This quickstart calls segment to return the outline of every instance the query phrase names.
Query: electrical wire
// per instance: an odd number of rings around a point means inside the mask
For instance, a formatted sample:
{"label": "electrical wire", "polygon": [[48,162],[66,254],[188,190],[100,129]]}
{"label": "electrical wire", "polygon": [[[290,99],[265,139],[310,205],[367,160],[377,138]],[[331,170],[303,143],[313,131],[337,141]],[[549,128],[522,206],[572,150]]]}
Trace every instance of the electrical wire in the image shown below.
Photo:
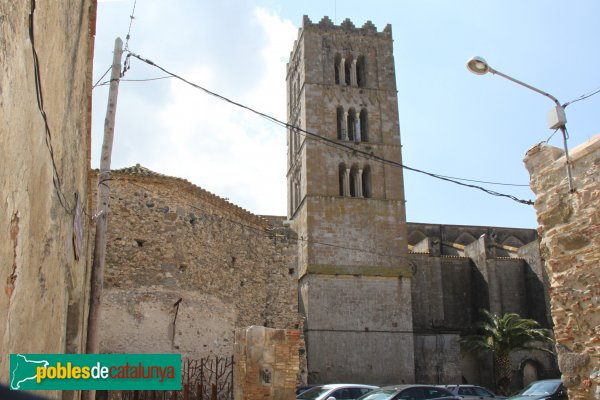
{"label": "electrical wire", "polygon": [[45,143],[49,153],[51,161],[53,177],[53,185],[56,191],[59,202],[63,209],[69,214],[73,214],[73,210],[62,190],[62,185],[59,173],[57,168],[52,141],[52,136],[47,116],[45,112],[41,79],[41,75],[38,55],[35,47],[34,24],[34,16],[36,5],[36,0],[31,0],[31,8],[29,16],[29,36],[31,44],[34,68],[34,76],[37,104],[44,123],[45,135]]}
{"label": "electrical wire", "polygon": [[[137,0],[134,0],[133,8],[130,17],[130,21],[127,34],[126,36],[126,40],[123,51],[125,52],[128,51],[128,46],[131,35],[130,35],[132,27],[133,20],[135,19],[135,11]],[[111,70],[112,66],[109,66],[105,72],[92,87],[92,90],[98,86],[103,86],[111,82],[109,81],[111,80],[99,83],[107,74]],[[129,62],[129,54],[126,58],[121,76],[122,78],[129,68],[128,60]]]}
{"label": "electrical wire", "polygon": [[133,8],[130,17],[130,21],[128,31],[126,36],[126,40],[124,48],[124,52],[128,50],[128,44],[131,36],[130,35],[133,21],[135,18],[135,11],[137,0],[134,0]]}
{"label": "electrical wire", "polygon": [[435,174],[439,176],[450,179],[464,181],[470,182],[487,184],[494,185],[510,186],[515,187],[529,187],[529,185],[527,184],[521,184],[507,183],[497,182],[478,180],[464,178],[449,176],[442,175],[440,174]]}
{"label": "electrical wire", "polygon": [[569,105],[570,105],[576,102],[581,101],[590,97],[596,94],[600,93],[600,86],[599,88],[592,90],[592,91],[582,95],[568,102],[563,104],[562,107],[565,108]]}
{"label": "electrical wire", "polygon": [[160,76],[162,77],[151,78],[133,79],[121,79],[121,81],[132,82],[142,82],[160,80],[165,79],[169,79],[174,78],[171,76]]}
{"label": "electrical wire", "polygon": [[[164,76],[160,77],[152,78],[132,79],[121,79],[118,81],[123,82],[143,82],[159,80],[165,79],[169,79],[174,78],[171,76]],[[111,81],[107,80],[97,85],[98,86],[104,86],[109,85]]]}
{"label": "electrical wire", "polygon": [[301,132],[310,137],[333,147],[345,149],[355,155],[360,155],[368,159],[373,160],[389,165],[394,166],[456,184],[462,186],[479,190],[494,196],[508,198],[519,203],[529,205],[533,205],[534,201],[520,199],[513,195],[502,193],[479,186],[461,182],[452,178],[407,166],[401,163],[381,157],[369,152],[364,151],[337,141],[303,129],[283,121],[245,105],[237,102],[192,82],[166,69],[150,60],[132,52],[129,52],[130,55],[149,65],[153,66],[167,74],[189,85],[221,100],[251,112],[265,119],[278,125],[294,131]]}
{"label": "electrical wire", "polygon": [[[107,70],[104,73],[96,82],[92,87],[92,89],[97,88],[95,87],[99,86],[99,82],[105,77],[110,70],[111,70],[112,66],[109,66]],[[104,84],[100,84],[100,86],[102,85]]]}
{"label": "electrical wire", "polygon": [[551,139],[556,133],[559,129],[558,127],[557,129],[555,129],[553,133],[544,141],[541,143],[549,143],[549,142]]}
{"label": "electrical wire", "polygon": [[[410,256],[398,254],[382,253],[370,250],[324,242],[312,240],[302,237],[297,238],[287,237],[287,240],[336,248],[384,257],[402,259],[413,261],[413,260]],[[263,234],[270,239],[274,238],[274,234],[273,230],[267,229],[263,229],[250,225],[225,217],[219,216],[220,220],[224,220],[232,224],[249,229],[258,233]],[[187,203],[182,203],[189,207],[208,214],[212,211],[200,206]],[[153,191],[145,186],[131,180],[127,180],[127,182],[134,186],[141,188],[147,192],[152,193]],[[119,181],[125,181],[124,179],[116,178],[112,178],[112,180]],[[118,192],[118,189],[110,188],[113,193]],[[248,212],[249,215],[255,215],[249,212]],[[217,215],[213,213],[212,215]]]}

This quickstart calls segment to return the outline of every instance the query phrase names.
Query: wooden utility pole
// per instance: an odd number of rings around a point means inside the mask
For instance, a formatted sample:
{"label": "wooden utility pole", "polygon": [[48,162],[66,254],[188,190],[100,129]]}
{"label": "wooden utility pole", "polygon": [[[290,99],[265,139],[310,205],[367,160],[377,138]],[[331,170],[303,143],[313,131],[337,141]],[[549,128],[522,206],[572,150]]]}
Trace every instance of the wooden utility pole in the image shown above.
{"label": "wooden utility pole", "polygon": [[[101,306],[100,302],[103,288],[105,260],[106,256],[106,237],[111,175],[110,170],[118,91],[121,71],[121,63],[123,51],[123,41],[118,37],[115,42],[107,109],[104,127],[104,136],[102,148],[97,190],[97,210],[96,229],[91,276],[90,301],[88,319],[86,353],[90,354],[99,353],[99,327]],[[91,390],[86,398],[91,399],[95,398],[95,393]]]}

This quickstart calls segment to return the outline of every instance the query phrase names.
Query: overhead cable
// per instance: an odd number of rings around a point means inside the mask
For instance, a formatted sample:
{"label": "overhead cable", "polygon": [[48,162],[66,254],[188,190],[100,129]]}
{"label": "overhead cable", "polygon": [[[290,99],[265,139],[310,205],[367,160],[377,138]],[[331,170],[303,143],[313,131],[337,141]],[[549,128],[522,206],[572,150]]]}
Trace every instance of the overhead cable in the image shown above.
{"label": "overhead cable", "polygon": [[562,107],[565,108],[569,105],[574,103],[588,98],[596,94],[600,93],[600,86],[599,88],[592,90],[592,91],[582,95],[568,102],[563,104]]}
{"label": "overhead cable", "polygon": [[[151,78],[131,79],[121,79],[118,81],[123,82],[143,82],[159,80],[166,79],[170,79],[174,77],[172,76],[163,76],[159,77]],[[97,86],[105,86],[110,84],[110,80],[106,80],[96,85]]]}
{"label": "overhead cable", "polygon": [[133,21],[135,18],[135,11],[137,0],[134,0],[134,2],[132,10],[130,17],[130,21],[128,31],[126,36],[126,40],[124,48],[124,52],[128,50],[128,46],[129,40],[131,36],[130,35],[133,22]]}
{"label": "overhead cable", "polygon": [[384,164],[398,167],[459,185],[479,190],[493,196],[501,197],[505,197],[522,204],[533,205],[534,201],[520,199],[513,195],[502,193],[475,185],[465,183],[453,178],[429,172],[408,166],[401,163],[378,156],[370,152],[367,152],[306,130],[283,121],[245,105],[237,102],[192,82],[166,69],[150,60],[132,52],[129,52],[131,56],[136,58],[145,63],[159,69],[165,73],[174,77],[191,86],[228,103],[249,111],[266,119],[271,122],[286,128],[301,132],[315,139],[337,148],[342,148],[356,155],[360,155],[368,159],[377,161]]}
{"label": "overhead cable", "polygon": [[[100,82],[107,74],[110,70],[111,70],[112,66],[109,66],[105,72],[103,74],[96,82],[92,87],[92,89],[96,88],[97,86],[101,86],[105,84],[105,82],[100,83]],[[109,82],[108,80],[107,82]]]}
{"label": "overhead cable", "polygon": [[[347,246],[314,240],[302,237],[297,238],[291,237],[286,237],[287,240],[305,243],[336,248],[384,257],[410,260],[411,262],[412,258],[406,255],[398,254],[382,253],[371,250],[348,246]],[[234,225],[249,229],[258,233],[266,235],[269,238],[273,238],[274,233],[272,229],[263,229],[226,217],[222,217],[220,218]],[[208,208],[204,208],[198,204],[194,205],[187,202],[183,204],[191,208],[207,213],[211,213],[213,211]],[[154,192],[154,191],[139,183],[132,180],[127,180],[127,182],[150,193]],[[113,188],[112,190],[118,193],[120,188]],[[117,181],[125,181],[125,180],[118,178],[112,178]]]}

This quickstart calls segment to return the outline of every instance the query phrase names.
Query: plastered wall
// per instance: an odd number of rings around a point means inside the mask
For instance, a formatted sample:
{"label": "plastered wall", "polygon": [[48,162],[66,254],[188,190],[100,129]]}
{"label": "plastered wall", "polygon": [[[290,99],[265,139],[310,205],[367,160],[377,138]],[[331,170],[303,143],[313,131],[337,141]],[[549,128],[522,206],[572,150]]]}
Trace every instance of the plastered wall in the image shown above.
{"label": "plastered wall", "polygon": [[[0,284],[3,290],[0,295],[0,381],[8,382],[9,353],[42,353],[79,352],[84,350],[89,260],[90,213],[88,175],[90,155],[90,107],[92,60],[95,19],[95,1],[87,0],[67,1],[58,0],[53,2],[0,1],[0,232]],[[65,393],[66,399],[73,394]]]}

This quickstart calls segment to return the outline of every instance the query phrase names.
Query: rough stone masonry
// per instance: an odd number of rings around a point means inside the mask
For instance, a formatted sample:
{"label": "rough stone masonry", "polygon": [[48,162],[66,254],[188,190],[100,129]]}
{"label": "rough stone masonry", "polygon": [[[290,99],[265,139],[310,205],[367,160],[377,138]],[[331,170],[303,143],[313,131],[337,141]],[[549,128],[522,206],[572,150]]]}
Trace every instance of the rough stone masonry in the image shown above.
{"label": "rough stone masonry", "polygon": [[539,144],[527,152],[525,162],[531,176],[531,186],[537,197],[535,204],[539,226],[538,230],[542,237],[541,250],[550,279],[551,308],[560,370],[571,400],[596,398],[600,399],[600,187],[600,135],[596,135],[588,142],[573,149],[570,154],[575,191],[570,194],[566,180],[565,157],[563,150],[544,144]]}
{"label": "rough stone masonry", "polygon": [[280,328],[297,328],[301,326],[297,309],[297,283],[295,246],[289,247],[289,242],[275,232],[267,233],[270,225],[267,219],[252,214],[182,179],[163,176],[138,165],[114,172],[111,188],[107,258],[101,327],[101,352],[129,352],[177,352],[188,358],[196,359],[213,355],[228,356],[233,353],[234,329],[253,325]]}

